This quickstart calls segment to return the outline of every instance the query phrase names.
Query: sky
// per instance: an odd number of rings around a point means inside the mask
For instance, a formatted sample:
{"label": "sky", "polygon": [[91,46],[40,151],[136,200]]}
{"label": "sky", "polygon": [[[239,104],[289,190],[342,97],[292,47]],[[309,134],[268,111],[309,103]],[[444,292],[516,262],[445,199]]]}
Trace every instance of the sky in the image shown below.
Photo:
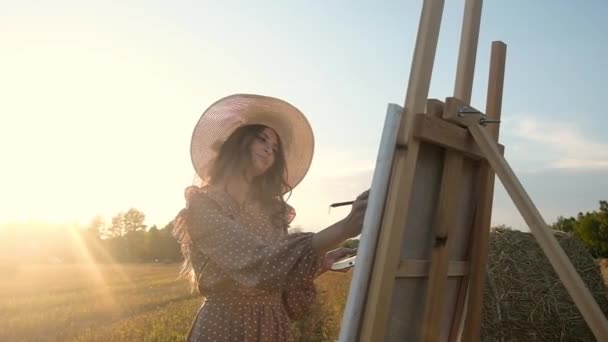
{"label": "sky", "polygon": [[[331,202],[350,200],[370,186],[387,105],[404,103],[422,1],[169,1],[0,1],[0,199],[0,224],[35,222],[86,225],[98,214],[110,222],[111,217],[132,207],[145,212],[147,225],[165,226],[184,205],[183,189],[192,183],[194,174],[189,155],[190,136],[202,112],[217,99],[233,93],[255,93],[283,98],[306,113],[315,133],[315,157],[305,180],[296,188],[288,202],[298,211],[293,225],[315,232],[346,216],[348,208],[327,209]],[[500,141],[505,147],[505,157],[548,224],[559,217],[597,209],[599,200],[608,199],[608,138],[604,133],[607,122],[606,106],[599,101],[606,96],[608,37],[607,4],[604,0],[572,1],[535,1],[513,0],[484,2],[472,101],[474,107],[485,108],[490,46],[496,39],[508,44]],[[453,94],[464,1],[448,0],[445,5],[429,98],[445,99]],[[497,179],[492,222],[527,230],[524,222]]]}

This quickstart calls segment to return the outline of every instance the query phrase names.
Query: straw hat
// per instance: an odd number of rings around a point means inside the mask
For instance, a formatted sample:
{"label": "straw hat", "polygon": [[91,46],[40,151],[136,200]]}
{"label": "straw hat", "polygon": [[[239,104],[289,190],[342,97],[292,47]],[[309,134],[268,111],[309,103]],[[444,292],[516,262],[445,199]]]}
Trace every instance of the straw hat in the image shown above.
{"label": "straw hat", "polygon": [[314,150],[314,138],[311,126],[302,112],[287,102],[273,97],[251,94],[235,94],[223,98],[215,102],[202,114],[193,131],[190,150],[192,162],[199,181],[204,178],[218,154],[221,146],[236,129],[244,125],[259,124],[265,125],[273,129],[278,135],[283,147],[287,171],[286,182],[292,188],[299,184],[307,172],[311,164]]}

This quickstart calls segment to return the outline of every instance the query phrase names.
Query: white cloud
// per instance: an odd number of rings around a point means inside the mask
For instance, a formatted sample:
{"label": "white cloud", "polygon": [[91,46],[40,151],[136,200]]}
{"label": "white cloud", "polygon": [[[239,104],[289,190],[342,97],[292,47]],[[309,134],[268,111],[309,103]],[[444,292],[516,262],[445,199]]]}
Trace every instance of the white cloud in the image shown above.
{"label": "white cloud", "polygon": [[351,200],[370,186],[372,176],[375,165],[376,152],[373,148],[355,149],[340,148],[333,146],[321,146],[316,150],[313,165],[303,182],[295,189],[292,197],[289,202],[295,207],[298,214],[293,222],[294,226],[301,226],[304,230],[317,231],[335,222],[348,213],[350,206],[329,210],[329,203]]}
{"label": "white cloud", "polygon": [[608,144],[596,141],[585,135],[578,126],[571,122],[542,119],[528,115],[524,117],[513,118],[506,122],[505,133],[513,139],[518,157],[525,159],[521,154],[527,151],[533,158],[542,162],[542,168],[549,169],[592,170],[608,169]]}
{"label": "white cloud", "polygon": [[[575,215],[578,211],[593,210],[607,187],[602,174],[608,167],[608,144],[597,141],[582,133],[582,129],[568,122],[560,121],[545,122],[537,117],[511,117],[503,122],[501,142],[506,146],[507,159],[514,168],[517,175],[548,224],[553,223],[558,215]],[[314,163],[307,178],[300,188],[295,190],[292,203],[297,207],[299,215],[294,223],[301,226],[306,230],[319,230],[346,215],[350,207],[335,208],[328,212],[328,205],[333,202],[351,199],[371,184],[377,151],[375,147],[363,149],[349,149],[330,146],[323,146],[317,150]],[[527,226],[498,179],[497,179],[493,209],[492,225],[506,224],[517,229],[528,230]]]}

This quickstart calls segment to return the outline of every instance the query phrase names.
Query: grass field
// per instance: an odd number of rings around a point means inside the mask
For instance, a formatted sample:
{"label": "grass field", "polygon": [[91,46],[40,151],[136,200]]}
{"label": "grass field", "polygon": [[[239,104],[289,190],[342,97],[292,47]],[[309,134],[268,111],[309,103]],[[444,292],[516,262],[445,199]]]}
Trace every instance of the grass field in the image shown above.
{"label": "grass field", "polygon": [[[155,265],[101,265],[94,267],[87,265],[38,265],[22,266],[15,270],[4,270],[0,283],[0,341],[183,341],[202,299],[189,293],[186,281],[176,279],[179,265]],[[341,315],[347,294],[351,272],[345,274],[329,273],[323,275],[317,281],[319,296],[308,317],[294,326],[294,332],[300,341],[331,340],[337,337]]]}
{"label": "grass field", "polygon": [[[182,341],[201,302],[200,298],[188,292],[187,285],[183,280],[175,280],[179,265],[154,265],[101,265],[94,267],[83,265],[39,265],[23,266],[15,270],[3,270],[0,282],[0,341]],[[316,281],[319,292],[316,302],[308,316],[294,325],[294,334],[299,341],[329,341],[337,338],[352,272],[346,273],[326,273]],[[601,263],[605,281],[608,285],[608,259]]]}

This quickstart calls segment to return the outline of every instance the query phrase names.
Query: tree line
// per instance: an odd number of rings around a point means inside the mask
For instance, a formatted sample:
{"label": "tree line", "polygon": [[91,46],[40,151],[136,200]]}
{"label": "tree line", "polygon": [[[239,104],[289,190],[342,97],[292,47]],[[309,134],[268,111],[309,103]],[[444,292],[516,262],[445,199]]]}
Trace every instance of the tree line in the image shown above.
{"label": "tree line", "polygon": [[608,258],[608,202],[604,200],[599,201],[599,210],[587,212],[579,212],[576,217],[569,217],[559,216],[556,222],[552,225],[553,229],[574,234],[583,242],[591,254],[596,258]]}
{"label": "tree line", "polygon": [[[166,263],[181,262],[183,258],[178,244],[172,234],[173,221],[160,228],[155,225],[148,227],[145,223],[145,213],[133,208],[114,216],[108,224],[100,216],[96,217],[83,229],[43,229],[26,225],[10,228],[3,227],[0,231],[0,265],[23,262],[79,262],[83,261],[106,262],[159,262]],[[578,213],[576,217],[559,216],[551,226],[555,230],[571,233],[579,238],[595,258],[608,258],[608,201],[599,201],[599,210]],[[341,245],[353,248],[358,247],[359,239],[351,239]],[[302,227],[293,227],[290,232],[302,231]]]}
{"label": "tree line", "polygon": [[[172,234],[173,226],[172,220],[160,229],[155,225],[148,227],[145,223],[145,214],[135,208],[131,208],[112,217],[110,222],[106,222],[101,216],[96,216],[84,227],[74,227],[58,226],[52,227],[33,224],[24,224],[0,227],[0,268],[4,269],[7,265],[32,262],[37,263],[72,263],[76,262],[119,263],[171,263],[183,261],[180,246]],[[352,239],[342,245],[355,248],[358,244],[358,240]],[[297,226],[290,229],[290,233],[302,231],[301,227]]]}
{"label": "tree line", "polygon": [[155,225],[149,228],[144,224],[145,218],[144,213],[132,207],[128,211],[119,213],[111,218],[111,223],[106,225],[102,217],[96,217],[84,231],[85,241],[96,261],[133,262],[163,262],[167,263],[181,261],[182,257],[179,246],[172,234],[173,222],[170,222],[160,229]]}
{"label": "tree line", "polygon": [[0,230],[0,266],[23,263],[48,263],[97,262],[101,263],[120,262],[126,263],[135,262],[156,262],[171,263],[183,260],[179,245],[172,235],[173,223],[170,222],[160,229],[155,225],[149,227],[144,223],[145,215],[139,210],[132,208],[113,217],[107,224],[101,216],[94,217],[92,221],[85,227],[71,227],[63,225],[54,225],[35,223],[4,225]]}

